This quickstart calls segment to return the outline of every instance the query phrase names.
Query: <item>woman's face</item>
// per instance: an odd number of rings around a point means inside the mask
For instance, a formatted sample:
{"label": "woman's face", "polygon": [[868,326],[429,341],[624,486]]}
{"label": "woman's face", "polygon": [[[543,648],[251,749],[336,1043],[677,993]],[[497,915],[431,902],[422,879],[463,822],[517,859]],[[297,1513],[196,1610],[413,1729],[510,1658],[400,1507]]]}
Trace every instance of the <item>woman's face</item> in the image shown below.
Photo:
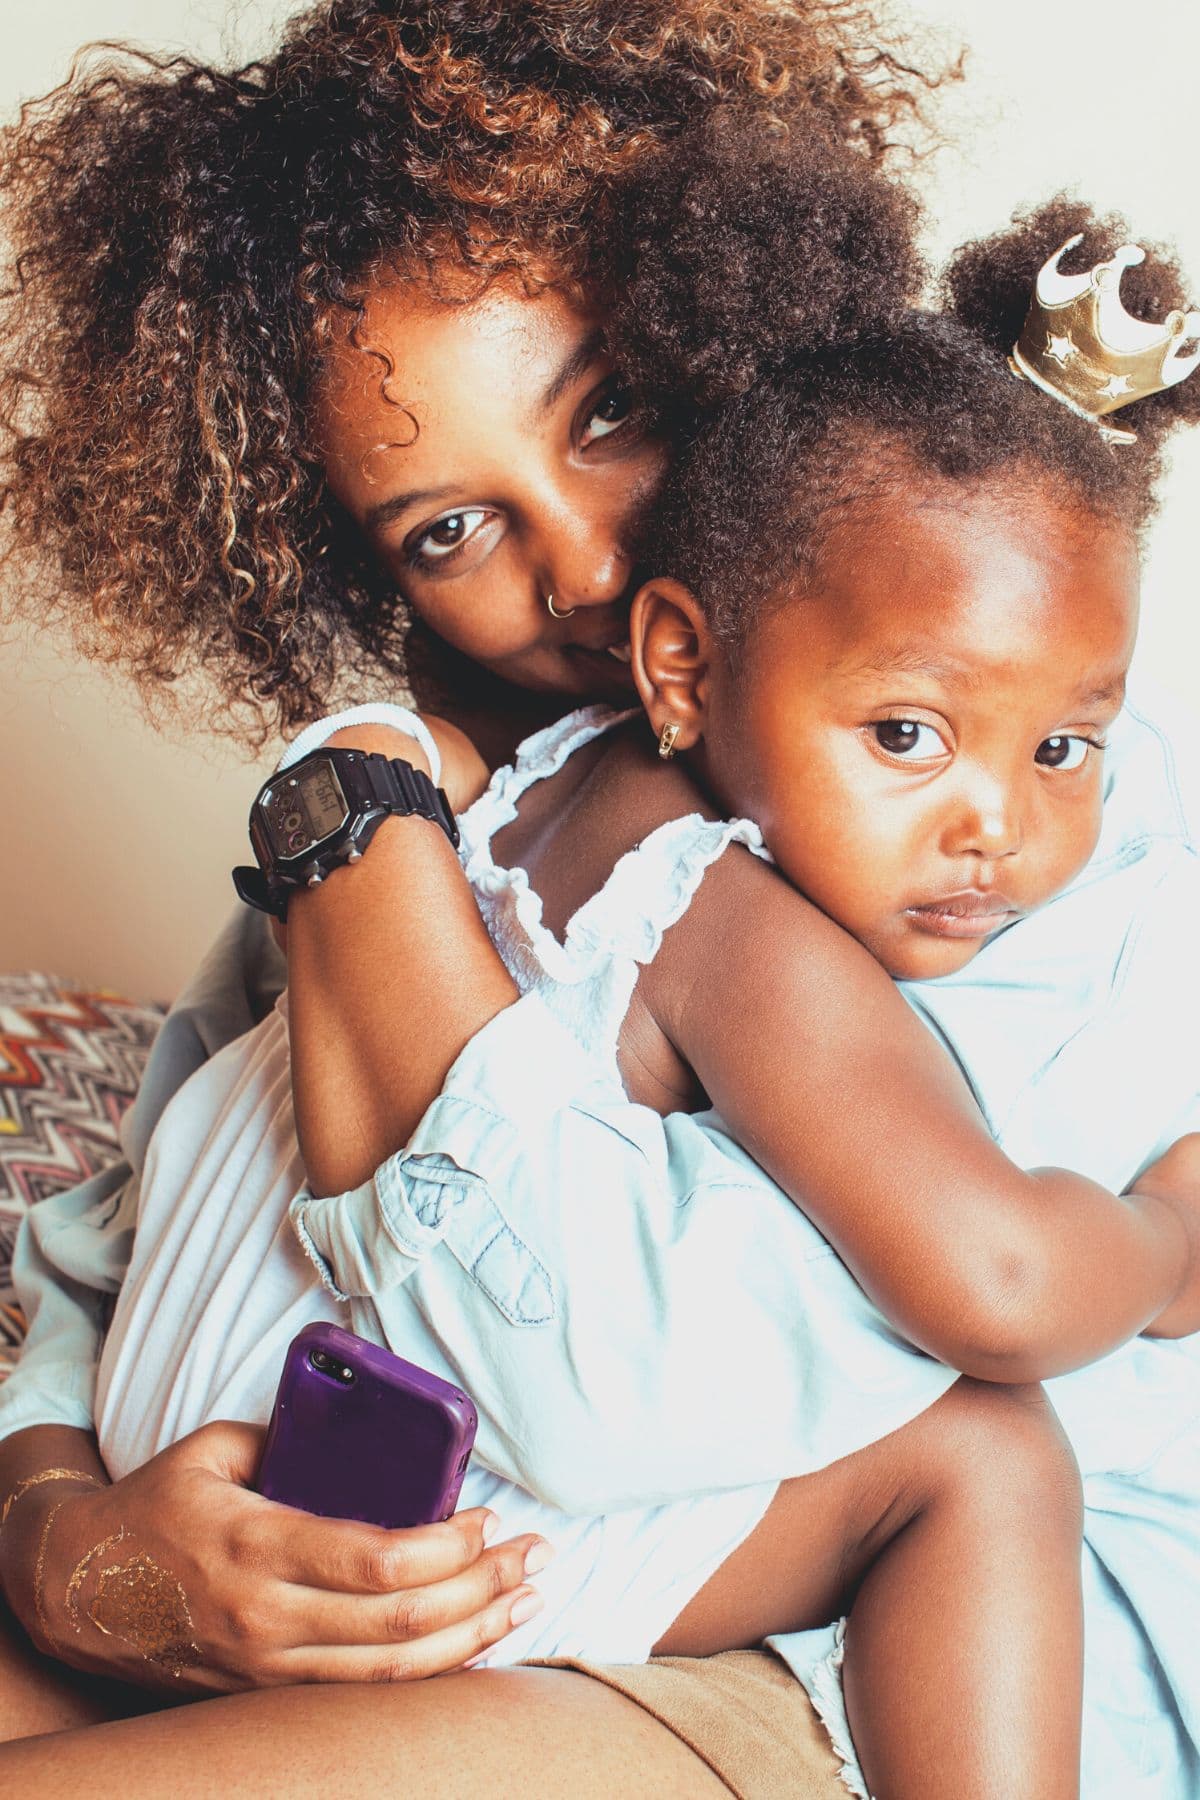
{"label": "woman's face", "polygon": [[494,674],[524,688],[592,698],[629,693],[627,612],[631,586],[630,527],[657,488],[666,459],[601,347],[598,322],[552,289],[532,298],[503,280],[469,303],[440,302],[422,281],[396,279],[375,286],[356,334],[346,327],[328,352],[317,398],[329,487],[414,610],[434,632]]}

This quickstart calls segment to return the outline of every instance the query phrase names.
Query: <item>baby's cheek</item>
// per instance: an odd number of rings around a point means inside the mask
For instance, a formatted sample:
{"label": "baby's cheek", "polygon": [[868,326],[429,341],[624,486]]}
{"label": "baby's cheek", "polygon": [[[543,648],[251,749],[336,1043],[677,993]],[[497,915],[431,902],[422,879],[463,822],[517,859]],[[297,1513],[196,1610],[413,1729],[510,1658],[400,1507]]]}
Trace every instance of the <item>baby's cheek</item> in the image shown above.
{"label": "baby's cheek", "polygon": [[1046,847],[1045,854],[1035,860],[1030,869],[1029,893],[1019,897],[1027,911],[1044,905],[1067,887],[1081,873],[1093,856],[1099,841],[1102,819],[1102,803],[1098,796],[1094,806],[1080,812],[1076,818],[1064,822],[1063,827]]}

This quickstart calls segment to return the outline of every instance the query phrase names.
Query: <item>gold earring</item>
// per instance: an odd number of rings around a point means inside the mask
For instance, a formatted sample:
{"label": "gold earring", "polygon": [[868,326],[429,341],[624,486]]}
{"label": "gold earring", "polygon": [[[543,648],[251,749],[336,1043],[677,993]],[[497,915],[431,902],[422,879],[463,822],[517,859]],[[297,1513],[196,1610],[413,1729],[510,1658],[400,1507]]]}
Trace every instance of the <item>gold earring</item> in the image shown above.
{"label": "gold earring", "polygon": [[680,730],[680,725],[676,722],[669,722],[663,726],[658,743],[658,754],[664,761],[672,758],[676,751],[676,743]]}
{"label": "gold earring", "polygon": [[571,617],[576,609],[572,608],[565,611],[561,611],[555,608],[553,592],[549,592],[545,597],[545,603],[548,611],[554,619],[565,619]]}

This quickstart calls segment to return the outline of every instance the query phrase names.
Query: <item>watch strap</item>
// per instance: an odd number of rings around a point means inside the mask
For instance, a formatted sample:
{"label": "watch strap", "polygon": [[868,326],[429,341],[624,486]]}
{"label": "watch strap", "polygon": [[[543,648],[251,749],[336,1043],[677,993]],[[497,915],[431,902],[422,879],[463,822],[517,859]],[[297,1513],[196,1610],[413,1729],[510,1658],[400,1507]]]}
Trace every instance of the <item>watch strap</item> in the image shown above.
{"label": "watch strap", "polygon": [[288,889],[281,884],[272,885],[265,873],[256,865],[237,865],[231,873],[237,897],[245,903],[271,915],[282,921],[286,920]]}
{"label": "watch strap", "polygon": [[390,759],[381,753],[352,753],[360,756],[371,802],[385,809],[388,815],[421,816],[442,827],[455,849],[459,842],[459,830],[445,793],[421,770],[401,758]]}

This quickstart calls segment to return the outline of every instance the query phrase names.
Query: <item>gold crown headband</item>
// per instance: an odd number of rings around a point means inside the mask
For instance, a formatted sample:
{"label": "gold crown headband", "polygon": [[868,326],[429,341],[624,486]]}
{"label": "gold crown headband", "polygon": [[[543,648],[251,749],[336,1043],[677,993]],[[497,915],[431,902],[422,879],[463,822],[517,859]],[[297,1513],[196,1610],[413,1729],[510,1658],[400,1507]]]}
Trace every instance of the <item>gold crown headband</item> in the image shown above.
{"label": "gold crown headband", "polygon": [[1121,245],[1111,258],[1082,275],[1063,275],[1059,266],[1063,255],[1083,241],[1080,233],[1067,240],[1040,269],[1028,317],[1008,362],[1014,371],[1096,426],[1110,442],[1136,442],[1136,433],[1102,424],[1101,418],[1148,395],[1179,383],[1200,364],[1200,345],[1189,355],[1180,354],[1183,343],[1200,337],[1200,312],[1172,311],[1161,326],[1135,319],[1124,309],[1119,290],[1124,269],[1143,262],[1146,252],[1134,245]]}

